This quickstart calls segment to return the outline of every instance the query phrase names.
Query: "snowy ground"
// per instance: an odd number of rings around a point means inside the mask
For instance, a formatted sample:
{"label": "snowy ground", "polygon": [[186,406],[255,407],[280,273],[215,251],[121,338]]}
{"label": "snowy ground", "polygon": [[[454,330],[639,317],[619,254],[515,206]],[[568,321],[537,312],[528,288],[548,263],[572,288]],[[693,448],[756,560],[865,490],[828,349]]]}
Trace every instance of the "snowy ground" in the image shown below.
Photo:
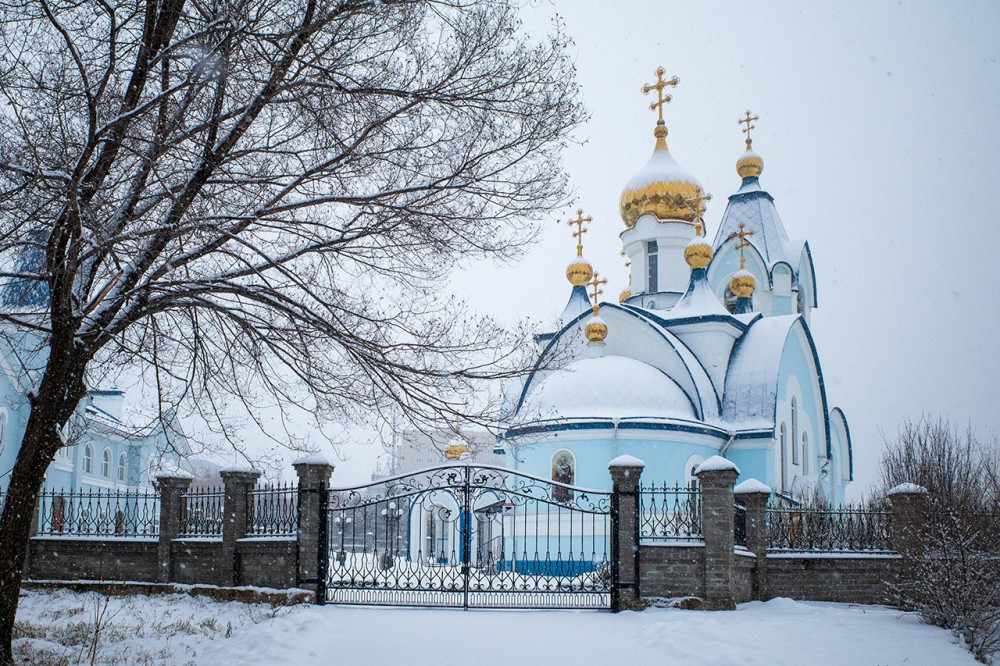
{"label": "snowy ground", "polygon": [[15,645],[23,663],[48,664],[89,663],[95,613],[105,612],[96,664],[206,664],[212,666],[263,664],[540,664],[746,664],[955,665],[977,663],[947,632],[920,623],[915,616],[881,607],[776,600],[743,604],[734,612],[706,612],[656,608],[614,615],[596,611],[479,611],[299,606],[277,608],[178,595],[99,597],[95,594],[60,591],[25,591],[19,609]]}

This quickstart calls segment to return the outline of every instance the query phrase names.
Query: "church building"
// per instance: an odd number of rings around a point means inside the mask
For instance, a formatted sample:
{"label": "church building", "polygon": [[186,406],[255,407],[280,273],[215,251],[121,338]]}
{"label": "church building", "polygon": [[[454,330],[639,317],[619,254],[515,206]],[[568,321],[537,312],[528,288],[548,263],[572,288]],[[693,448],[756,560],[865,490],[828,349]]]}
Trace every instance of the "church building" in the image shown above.
{"label": "church building", "polygon": [[816,280],[808,242],[788,239],[773,198],[760,183],[764,160],[750,148],[754,116],[743,117],[746,150],[736,163],[741,185],[731,196],[713,241],[701,220],[708,197],[698,180],[679,165],[668,150],[662,106],[671,98],[663,90],[678,80],[665,81],[660,68],[656,82],[642,90],[656,93],[658,114],[652,158],[626,184],[620,199],[622,248],[631,265],[631,287],[615,302],[599,302],[600,286],[606,283],[583,256],[582,237],[587,218],[579,211],[576,221],[577,254],[565,272],[573,290],[555,332],[537,336],[539,355],[532,374],[510,391],[500,424],[510,466],[529,474],[596,489],[610,488],[607,462],[625,453],[645,461],[644,483],[692,483],[699,463],[719,454],[739,466],[741,480],[756,478],[786,497],[803,500],[820,491],[832,504],[840,504],[852,475],[851,439],[843,411],[829,404],[818,354],[810,329],[810,311],[817,306]]}

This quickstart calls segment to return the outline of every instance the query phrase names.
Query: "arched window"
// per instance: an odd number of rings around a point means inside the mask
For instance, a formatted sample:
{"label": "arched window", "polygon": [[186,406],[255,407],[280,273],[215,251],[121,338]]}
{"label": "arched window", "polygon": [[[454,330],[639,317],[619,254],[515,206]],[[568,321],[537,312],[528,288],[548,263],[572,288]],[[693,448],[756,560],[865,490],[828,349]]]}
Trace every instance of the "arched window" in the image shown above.
{"label": "arched window", "polygon": [[799,459],[798,450],[795,443],[798,438],[798,422],[797,403],[795,398],[793,397],[791,401],[791,432],[792,454],[792,464],[795,465],[799,464]]}
{"label": "arched window", "polygon": [[785,423],[781,423],[780,428],[780,437],[779,458],[778,462],[780,479],[780,490],[784,491],[786,487],[786,471],[787,449],[787,433]]}
{"label": "arched window", "polygon": [[83,471],[87,473],[93,473],[93,457],[94,453],[91,445],[87,444],[84,449],[83,464]]}
{"label": "arched window", "polygon": [[658,290],[658,249],[657,240],[647,241],[647,293],[656,293]]}
{"label": "arched window", "polygon": [[119,457],[118,464],[118,470],[117,475],[118,481],[123,482],[126,480],[127,466],[127,457],[125,453],[121,453]]}
{"label": "arched window", "polygon": [[[551,461],[551,480],[559,484],[572,485],[575,483],[575,457],[571,452],[565,449],[561,449],[553,454]],[[562,502],[567,502],[573,499],[573,491],[561,485],[552,485],[552,496],[554,500]]]}
{"label": "arched window", "polygon": [[802,468],[803,475],[809,474],[809,462],[808,443],[807,434],[803,431],[802,436],[801,450],[802,450]]}
{"label": "arched window", "polygon": [[111,453],[109,448],[105,448],[102,454],[101,470],[101,474],[106,477],[110,477],[111,469],[110,467],[111,463]]}

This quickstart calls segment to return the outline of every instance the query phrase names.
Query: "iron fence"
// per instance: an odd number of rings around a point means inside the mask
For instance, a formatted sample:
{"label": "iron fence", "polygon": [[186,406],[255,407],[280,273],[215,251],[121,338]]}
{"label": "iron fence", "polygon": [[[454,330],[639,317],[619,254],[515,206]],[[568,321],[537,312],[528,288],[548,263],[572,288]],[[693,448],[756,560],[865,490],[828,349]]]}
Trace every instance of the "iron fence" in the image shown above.
{"label": "iron fence", "polygon": [[696,485],[684,486],[677,484],[672,486],[665,484],[640,486],[640,538],[650,540],[697,540],[702,538],[702,514],[701,493]]}
{"label": "iron fence", "polygon": [[249,492],[247,498],[247,536],[295,536],[297,532],[298,489],[293,483],[285,484],[268,484],[256,487]]}
{"label": "iron fence", "polygon": [[769,507],[766,511],[768,549],[773,551],[794,552],[827,552],[838,551],[861,552],[893,552],[891,537],[891,513],[876,508],[851,506],[839,509],[825,510],[805,508],[781,508]]}
{"label": "iron fence", "polygon": [[46,490],[41,493],[39,499],[39,534],[53,536],[126,536],[130,537],[143,536],[154,537],[158,535],[160,499],[158,495],[147,491],[94,489],[85,491]]}
{"label": "iron fence", "polygon": [[221,538],[222,531],[225,490],[221,487],[190,490],[182,496],[181,509],[181,523],[179,536],[189,538]]}

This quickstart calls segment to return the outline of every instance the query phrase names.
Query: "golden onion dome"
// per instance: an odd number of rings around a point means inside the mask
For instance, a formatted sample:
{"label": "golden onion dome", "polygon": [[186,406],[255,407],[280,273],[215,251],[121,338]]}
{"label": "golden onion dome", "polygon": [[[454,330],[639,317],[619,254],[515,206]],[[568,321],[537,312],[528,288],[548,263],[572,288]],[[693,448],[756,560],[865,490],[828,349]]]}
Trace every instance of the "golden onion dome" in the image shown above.
{"label": "golden onion dome", "polygon": [[690,203],[704,196],[703,188],[696,178],[679,165],[669,152],[666,141],[667,127],[658,123],[654,131],[656,142],[653,153],[648,163],[628,181],[621,196],[620,205],[621,216],[627,228],[632,228],[640,216],[651,212],[658,220],[680,220],[693,223],[697,217],[696,205]]}
{"label": "golden onion dome", "polygon": [[702,269],[707,268],[711,261],[713,256],[712,248],[704,236],[696,236],[686,247],[684,253],[685,260],[692,269]]}
{"label": "golden onion dome", "polygon": [[748,298],[754,293],[756,285],[755,279],[749,271],[741,270],[736,272],[730,280],[729,287],[731,292],[738,298]]}
{"label": "golden onion dome", "polygon": [[591,281],[593,274],[593,268],[589,261],[579,255],[567,266],[566,273],[567,280],[575,287],[584,285]]}
{"label": "golden onion dome", "polygon": [[753,151],[748,146],[747,150],[740,158],[737,163],[737,172],[741,178],[754,177],[759,177],[763,168],[763,161],[761,157]]}
{"label": "golden onion dome", "polygon": [[444,455],[447,460],[458,460],[462,458],[462,456],[470,452],[470,447],[461,440],[455,437],[444,450]]}
{"label": "golden onion dome", "polygon": [[627,288],[621,292],[619,298],[619,303],[623,303],[630,298],[631,298],[632,294],[630,288]]}
{"label": "golden onion dome", "polygon": [[607,325],[601,317],[594,315],[589,320],[585,328],[585,333],[589,342],[594,343],[602,343],[606,338],[608,330]]}

